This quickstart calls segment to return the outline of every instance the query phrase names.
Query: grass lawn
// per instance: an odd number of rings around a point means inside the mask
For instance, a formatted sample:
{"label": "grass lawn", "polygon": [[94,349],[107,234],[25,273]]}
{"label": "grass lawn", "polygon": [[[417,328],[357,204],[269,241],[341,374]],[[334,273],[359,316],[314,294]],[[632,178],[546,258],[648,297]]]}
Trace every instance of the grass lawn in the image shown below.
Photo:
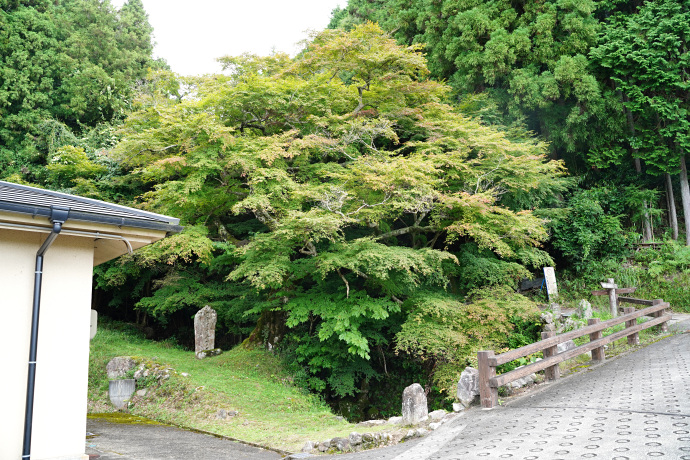
{"label": "grass lawn", "polygon": [[[145,396],[134,396],[129,409],[129,413],[148,417],[158,421],[206,431],[284,451],[299,451],[307,440],[322,441],[337,436],[347,437],[351,432],[362,430],[334,415],[323,401],[292,384],[292,378],[282,369],[279,359],[265,350],[249,350],[238,347],[215,357],[197,360],[192,351],[185,350],[170,342],[155,342],[144,339],[135,329],[123,324],[103,321],[91,345],[89,379],[89,410],[91,414],[115,411],[107,398],[108,382],[106,367],[109,360],[116,356],[131,356],[171,367],[175,372],[160,386],[148,379],[149,388]],[[219,409],[239,412],[239,415],[222,420],[215,419]],[[366,428],[366,432],[377,431],[377,428]],[[148,384],[145,378],[137,387]]]}

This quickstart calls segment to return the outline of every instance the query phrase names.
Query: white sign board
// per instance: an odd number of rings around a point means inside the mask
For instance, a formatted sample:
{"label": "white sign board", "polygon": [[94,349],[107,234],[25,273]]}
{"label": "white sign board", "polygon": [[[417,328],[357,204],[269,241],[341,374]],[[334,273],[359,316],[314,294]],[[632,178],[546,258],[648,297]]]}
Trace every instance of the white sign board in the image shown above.
{"label": "white sign board", "polygon": [[90,325],[90,339],[92,339],[95,337],[97,330],[97,315],[98,317],[97,311],[93,310],[91,310]]}
{"label": "white sign board", "polygon": [[555,271],[553,267],[544,267],[544,274],[547,290],[549,301],[556,301],[558,294],[557,286],[556,282]]}

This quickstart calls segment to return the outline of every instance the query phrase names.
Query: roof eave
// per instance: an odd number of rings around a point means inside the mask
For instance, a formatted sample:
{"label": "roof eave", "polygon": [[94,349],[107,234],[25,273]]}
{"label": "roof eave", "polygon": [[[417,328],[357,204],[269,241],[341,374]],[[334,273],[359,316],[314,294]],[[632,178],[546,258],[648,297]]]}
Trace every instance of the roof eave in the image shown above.
{"label": "roof eave", "polygon": [[[79,221],[112,225],[120,227],[130,227],[154,230],[165,231],[169,233],[178,233],[182,231],[183,227],[176,224],[180,221],[175,219],[170,223],[165,222],[112,216],[104,214],[80,212],[81,211],[70,210],[69,219]],[[0,201],[0,210],[37,216],[50,217],[51,213],[50,207],[37,206],[3,201]]]}

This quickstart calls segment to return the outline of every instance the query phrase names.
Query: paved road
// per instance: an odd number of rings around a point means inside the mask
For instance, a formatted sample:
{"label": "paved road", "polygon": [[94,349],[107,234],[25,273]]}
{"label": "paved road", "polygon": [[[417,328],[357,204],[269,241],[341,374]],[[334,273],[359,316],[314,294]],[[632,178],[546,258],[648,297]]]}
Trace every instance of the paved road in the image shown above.
{"label": "paved road", "polygon": [[417,460],[504,459],[545,460],[591,458],[624,460],[662,457],[669,459],[690,459],[690,334],[681,334],[661,341],[586,371],[545,386],[542,390],[489,411],[473,409],[447,424],[422,441],[408,447],[404,444],[387,449],[338,456],[337,460]]}
{"label": "paved road", "polygon": [[[690,333],[671,337],[636,351],[545,386],[540,390],[489,411],[474,408],[458,416],[425,438],[387,448],[335,456],[333,460],[431,460],[502,459],[544,460],[591,458],[622,460],[656,458],[690,460]],[[101,460],[223,459],[272,460],[282,457],[276,453],[200,434],[163,426],[121,425],[89,420],[88,430],[98,436],[87,441],[88,453],[102,453]],[[688,322],[678,325],[688,330]]]}
{"label": "paved road", "polygon": [[277,460],[283,456],[274,452],[219,438],[209,435],[188,431],[169,426],[113,423],[95,419],[87,419],[87,431],[92,434],[87,440],[87,454],[100,460],[161,460],[165,459],[186,460],[245,460]]}

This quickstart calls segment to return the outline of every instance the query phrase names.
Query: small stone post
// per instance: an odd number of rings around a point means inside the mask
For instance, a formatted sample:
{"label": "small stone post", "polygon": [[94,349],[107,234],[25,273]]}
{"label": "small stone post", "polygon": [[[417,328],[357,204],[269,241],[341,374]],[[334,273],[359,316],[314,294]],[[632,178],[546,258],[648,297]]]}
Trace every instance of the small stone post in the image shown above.
{"label": "small stone post", "polygon": [[592,308],[591,303],[584,299],[581,299],[578,304],[578,314],[581,318],[586,320],[591,318],[593,317],[592,312]]}
{"label": "small stone post", "polygon": [[97,311],[92,309],[91,311],[90,320],[90,340],[92,340],[95,336],[97,332],[98,315]]}
{"label": "small stone post", "polygon": [[119,411],[127,408],[129,400],[135,390],[136,384],[136,379],[124,379],[122,380],[109,380],[109,398],[111,402]]}
{"label": "small stone post", "polygon": [[217,319],[217,314],[214,309],[207,305],[196,313],[194,319],[195,341],[195,353],[197,358],[201,359],[205,357],[207,351],[214,349],[215,343],[215,330]]}
{"label": "small stone post", "polygon": [[428,418],[428,412],[427,399],[424,390],[420,384],[414,383],[404,389],[402,400],[402,425],[415,425],[424,421]]}

